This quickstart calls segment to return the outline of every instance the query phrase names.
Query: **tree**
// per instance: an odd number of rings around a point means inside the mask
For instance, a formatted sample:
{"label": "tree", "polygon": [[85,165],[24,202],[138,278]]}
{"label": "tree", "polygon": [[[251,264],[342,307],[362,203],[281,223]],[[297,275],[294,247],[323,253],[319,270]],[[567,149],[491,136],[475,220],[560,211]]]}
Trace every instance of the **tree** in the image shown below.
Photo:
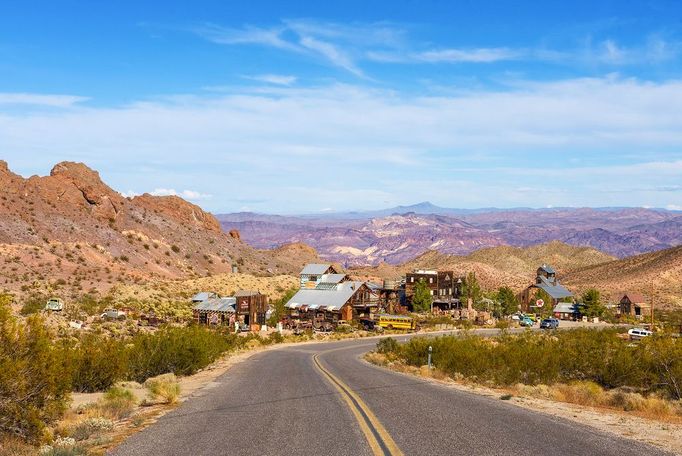
{"label": "tree", "polygon": [[285,313],[285,306],[288,301],[295,295],[299,288],[294,287],[286,291],[280,299],[274,303],[272,312],[267,324],[271,326],[275,326],[283,317]]}
{"label": "tree", "polygon": [[414,312],[425,312],[429,310],[433,301],[433,296],[432,298],[431,292],[425,280],[421,278],[417,283],[414,288],[414,294],[412,298],[412,304]]}
{"label": "tree", "polygon": [[474,304],[480,300],[482,294],[480,285],[476,277],[475,272],[468,273],[462,288],[462,296],[466,304],[470,298]]}
{"label": "tree", "polygon": [[501,305],[503,315],[508,315],[512,314],[517,311],[519,306],[519,302],[516,296],[511,288],[505,286],[498,288],[497,296],[497,300]]}
{"label": "tree", "polygon": [[581,297],[581,302],[579,305],[580,313],[588,317],[603,317],[606,311],[605,306],[601,303],[600,292],[594,288],[590,288],[583,293]]}

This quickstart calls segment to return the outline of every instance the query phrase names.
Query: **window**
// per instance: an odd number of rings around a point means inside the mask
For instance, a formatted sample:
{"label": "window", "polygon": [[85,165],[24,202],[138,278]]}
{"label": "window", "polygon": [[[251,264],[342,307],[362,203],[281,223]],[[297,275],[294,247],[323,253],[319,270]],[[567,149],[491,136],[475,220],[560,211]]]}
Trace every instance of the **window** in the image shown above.
{"label": "window", "polygon": [[432,284],[433,282],[433,278],[429,278],[429,283]]}
{"label": "window", "polygon": [[414,276],[413,276],[411,277],[410,278],[410,282],[414,283]]}

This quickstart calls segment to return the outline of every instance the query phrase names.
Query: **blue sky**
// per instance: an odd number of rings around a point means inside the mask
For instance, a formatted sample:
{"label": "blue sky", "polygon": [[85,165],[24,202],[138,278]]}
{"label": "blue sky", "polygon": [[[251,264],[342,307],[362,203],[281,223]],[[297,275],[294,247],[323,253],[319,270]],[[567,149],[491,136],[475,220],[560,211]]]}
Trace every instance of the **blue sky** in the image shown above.
{"label": "blue sky", "polygon": [[347,2],[73,2],[6,2],[0,5],[0,156],[20,175],[46,174],[57,161],[82,161],[99,170],[104,180],[124,194],[179,194],[213,212],[248,211],[287,213],[373,209],[428,200],[448,207],[647,206],[682,209],[682,5],[674,1],[552,2],[351,1]]}

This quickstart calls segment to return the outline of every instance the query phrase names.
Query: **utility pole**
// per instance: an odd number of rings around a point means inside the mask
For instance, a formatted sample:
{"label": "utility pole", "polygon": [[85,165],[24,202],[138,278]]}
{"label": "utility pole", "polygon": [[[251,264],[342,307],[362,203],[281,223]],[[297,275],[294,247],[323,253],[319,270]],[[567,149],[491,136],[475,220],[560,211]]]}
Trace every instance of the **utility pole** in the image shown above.
{"label": "utility pole", "polygon": [[651,329],[653,332],[654,326],[654,289],[653,280],[652,278],[651,287],[651,291],[650,289],[651,297]]}

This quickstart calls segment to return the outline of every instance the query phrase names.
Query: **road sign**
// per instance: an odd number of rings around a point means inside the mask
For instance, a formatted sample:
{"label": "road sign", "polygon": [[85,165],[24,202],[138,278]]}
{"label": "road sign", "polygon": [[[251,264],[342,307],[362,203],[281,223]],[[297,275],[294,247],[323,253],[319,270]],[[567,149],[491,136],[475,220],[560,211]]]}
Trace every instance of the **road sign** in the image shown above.
{"label": "road sign", "polygon": [[544,301],[545,300],[540,299],[536,300],[536,306],[539,307],[543,307],[544,303]]}

